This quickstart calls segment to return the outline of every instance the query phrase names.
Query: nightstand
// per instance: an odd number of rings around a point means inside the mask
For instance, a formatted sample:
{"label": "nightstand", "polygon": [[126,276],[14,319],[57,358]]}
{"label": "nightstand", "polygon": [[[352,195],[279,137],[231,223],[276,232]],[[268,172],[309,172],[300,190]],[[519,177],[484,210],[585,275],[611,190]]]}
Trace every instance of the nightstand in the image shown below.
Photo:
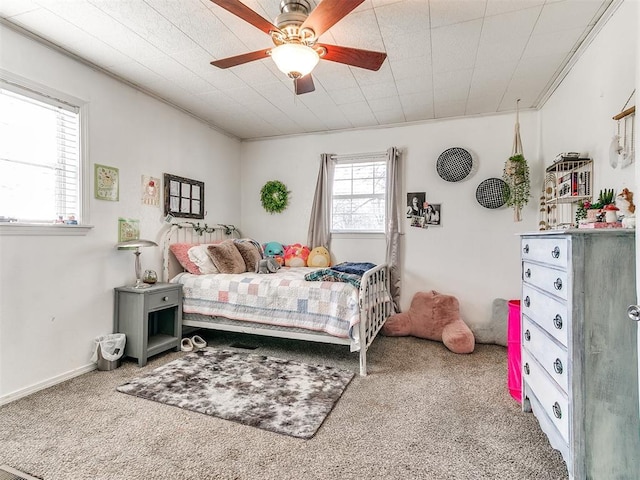
{"label": "nightstand", "polygon": [[114,331],[126,334],[126,343],[124,355],[138,359],[139,366],[144,366],[147,362],[147,358],[172,348],[179,352],[182,333],[182,286],[178,284],[158,283],[147,288],[139,289],[128,287],[121,287],[115,288]]}

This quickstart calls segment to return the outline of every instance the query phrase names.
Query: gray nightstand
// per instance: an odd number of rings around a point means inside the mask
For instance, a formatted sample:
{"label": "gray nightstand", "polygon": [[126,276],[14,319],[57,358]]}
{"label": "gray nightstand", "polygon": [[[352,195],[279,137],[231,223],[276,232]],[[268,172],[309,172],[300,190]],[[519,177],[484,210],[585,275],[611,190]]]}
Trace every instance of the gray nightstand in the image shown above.
{"label": "gray nightstand", "polygon": [[139,366],[144,366],[147,362],[147,358],[172,348],[179,352],[182,333],[182,286],[178,284],[159,283],[141,290],[130,287],[115,287],[114,331],[126,334],[126,345],[124,355],[138,359]]}

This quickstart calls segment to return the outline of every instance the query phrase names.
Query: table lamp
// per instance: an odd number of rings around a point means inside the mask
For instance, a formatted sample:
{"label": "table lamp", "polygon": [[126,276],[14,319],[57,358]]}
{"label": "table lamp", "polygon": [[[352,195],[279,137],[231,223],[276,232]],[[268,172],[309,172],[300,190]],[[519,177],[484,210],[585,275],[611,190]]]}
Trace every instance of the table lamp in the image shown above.
{"label": "table lamp", "polygon": [[150,286],[142,281],[141,274],[141,268],[139,256],[141,255],[140,248],[142,247],[159,246],[155,242],[147,240],[140,239],[121,242],[115,245],[118,250],[134,250],[135,260],[135,266],[136,282],[133,288],[146,288]]}

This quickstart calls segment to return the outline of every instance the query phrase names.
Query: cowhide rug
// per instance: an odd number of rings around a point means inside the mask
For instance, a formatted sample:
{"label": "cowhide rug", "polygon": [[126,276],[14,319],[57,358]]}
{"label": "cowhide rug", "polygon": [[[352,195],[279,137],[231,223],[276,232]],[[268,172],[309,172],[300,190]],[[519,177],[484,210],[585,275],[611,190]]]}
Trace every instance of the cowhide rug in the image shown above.
{"label": "cowhide rug", "polygon": [[206,348],[175,360],[117,388],[120,392],[237,422],[275,432],[301,438],[312,438],[353,377],[353,372],[327,366],[318,366],[254,354]]}

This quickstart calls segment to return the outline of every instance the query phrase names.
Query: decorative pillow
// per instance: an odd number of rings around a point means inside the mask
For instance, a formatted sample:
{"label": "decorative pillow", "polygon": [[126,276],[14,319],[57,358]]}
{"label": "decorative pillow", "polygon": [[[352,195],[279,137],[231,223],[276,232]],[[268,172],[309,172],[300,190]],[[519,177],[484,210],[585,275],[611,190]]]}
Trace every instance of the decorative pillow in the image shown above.
{"label": "decorative pillow", "polygon": [[207,247],[212,244],[203,244],[194,246],[188,250],[188,256],[191,261],[197,266],[201,274],[212,274],[219,273],[219,271],[214,264],[212,260],[208,254]]}
{"label": "decorative pillow", "polygon": [[246,267],[246,271],[251,272],[256,272],[262,256],[261,252],[252,241],[235,240],[235,245],[237,249],[241,255],[244,261]]}
{"label": "decorative pillow", "polygon": [[233,240],[226,240],[218,244],[210,245],[207,248],[208,253],[215,266],[219,271],[220,273],[231,274],[243,273],[243,272],[247,271],[244,259],[240,253]]}
{"label": "decorative pillow", "polygon": [[181,265],[187,272],[197,275],[200,275],[201,273],[197,265],[191,261],[188,255],[188,250],[198,244],[188,243],[176,243],[170,245],[170,250]]}

